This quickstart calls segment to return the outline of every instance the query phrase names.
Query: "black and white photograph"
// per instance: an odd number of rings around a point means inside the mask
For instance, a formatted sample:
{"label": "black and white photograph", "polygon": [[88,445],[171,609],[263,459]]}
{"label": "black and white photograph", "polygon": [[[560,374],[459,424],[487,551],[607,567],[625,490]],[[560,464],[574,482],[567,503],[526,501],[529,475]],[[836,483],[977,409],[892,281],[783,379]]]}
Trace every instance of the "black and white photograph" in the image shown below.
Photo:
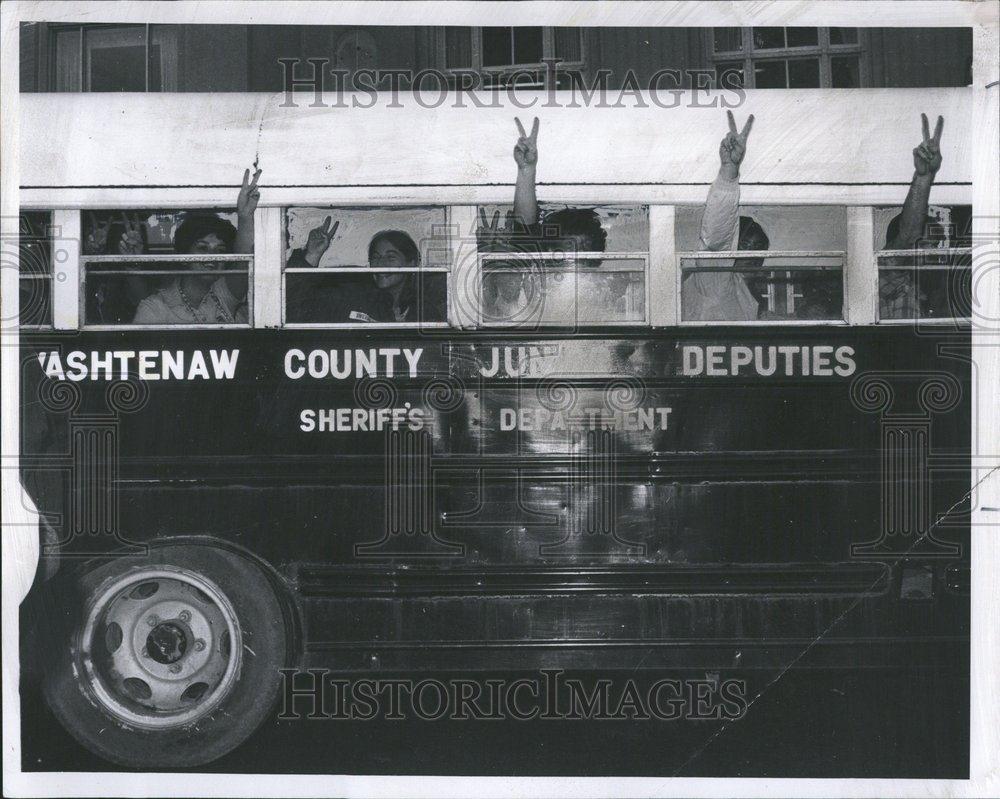
{"label": "black and white photograph", "polygon": [[688,797],[996,797],[1000,792],[1000,1],[994,0],[378,1],[217,0],[57,2],[2,3],[0,285],[2,388],[3,791],[6,796]]}

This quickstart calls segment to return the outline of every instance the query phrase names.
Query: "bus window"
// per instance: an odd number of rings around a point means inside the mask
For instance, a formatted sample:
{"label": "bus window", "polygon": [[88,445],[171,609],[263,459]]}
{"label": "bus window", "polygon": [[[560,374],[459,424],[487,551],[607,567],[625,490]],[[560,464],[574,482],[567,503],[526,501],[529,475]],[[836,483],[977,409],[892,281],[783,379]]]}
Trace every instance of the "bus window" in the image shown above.
{"label": "bus window", "polygon": [[846,212],[843,207],[826,206],[804,207],[742,206],[731,248],[707,251],[701,249],[700,232],[702,209],[697,207],[677,208],[676,227],[680,288],[680,318],[683,323],[726,322],[844,322],[844,267],[847,239]]}
{"label": "bus window", "polygon": [[145,210],[84,212],[82,222],[83,241],[82,267],[85,327],[129,325],[154,326],[248,326],[250,319],[250,272],[252,255],[234,253],[237,231],[235,214],[226,212],[162,210]]}
{"label": "bus window", "polygon": [[528,229],[514,222],[510,206],[480,206],[477,239],[479,266],[476,296],[479,323],[484,326],[505,326],[523,328],[546,326],[565,327],[649,324],[648,292],[649,215],[647,206],[606,206],[575,208],[546,204],[541,207],[541,223]]}
{"label": "bus window", "polygon": [[971,318],[971,206],[930,206],[923,236],[915,248],[904,250],[889,249],[898,229],[900,208],[878,208],[875,213],[875,248],[877,253],[880,321],[922,321],[963,320]]}
{"label": "bus window", "polygon": [[46,211],[22,211],[19,218],[19,284],[20,326],[25,327],[47,327],[52,325],[52,309],[51,305],[53,269],[52,259],[51,214]]}
{"label": "bus window", "polygon": [[284,321],[286,325],[337,327],[410,325],[446,326],[450,259],[444,207],[369,208],[335,208],[293,207],[285,211],[284,302]]}

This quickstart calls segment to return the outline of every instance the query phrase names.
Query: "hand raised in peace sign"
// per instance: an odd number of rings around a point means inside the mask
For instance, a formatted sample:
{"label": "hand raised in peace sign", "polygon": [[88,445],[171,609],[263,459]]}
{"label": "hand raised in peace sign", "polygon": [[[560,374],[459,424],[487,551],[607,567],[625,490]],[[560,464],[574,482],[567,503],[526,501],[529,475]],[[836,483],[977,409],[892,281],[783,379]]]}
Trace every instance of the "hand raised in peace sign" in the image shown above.
{"label": "hand raised in peace sign", "polygon": [[913,150],[914,166],[918,175],[934,175],[940,168],[942,161],[940,150],[940,140],[944,125],[943,117],[938,116],[933,136],[930,134],[928,118],[925,114],[921,114],[923,141]]}
{"label": "hand raised in peace sign", "polygon": [[252,217],[257,207],[260,197],[260,193],[257,185],[262,171],[256,167],[251,181],[249,167],[244,174],[242,184],[237,201],[237,212],[240,217]]}
{"label": "hand raised in peace sign", "polygon": [[323,255],[329,247],[339,227],[339,219],[331,225],[332,217],[328,215],[322,224],[309,231],[304,257],[312,266],[317,266]]}
{"label": "hand raised in peace sign", "polygon": [[144,239],[142,233],[142,223],[138,214],[134,214],[132,219],[129,219],[128,215],[123,212],[121,218],[124,230],[118,245],[119,253],[123,255],[134,255],[143,253],[145,246]]}
{"label": "hand raised in peace sign", "polygon": [[85,254],[105,254],[106,246],[111,224],[110,219],[108,219],[103,222],[99,222],[95,213],[92,210],[89,214],[90,226],[84,244],[84,250]]}
{"label": "hand raised in peace sign", "polygon": [[750,115],[742,129],[738,131],[735,119],[731,111],[727,111],[729,131],[721,142],[719,151],[721,163],[725,165],[731,165],[738,169],[745,155],[746,149],[746,143],[754,121],[754,115]]}
{"label": "hand raised in peace sign", "polygon": [[514,158],[519,169],[527,169],[535,166],[538,157],[537,140],[540,124],[539,119],[535,116],[530,135],[526,133],[522,124],[518,118],[515,119],[519,134],[519,138],[514,148]]}

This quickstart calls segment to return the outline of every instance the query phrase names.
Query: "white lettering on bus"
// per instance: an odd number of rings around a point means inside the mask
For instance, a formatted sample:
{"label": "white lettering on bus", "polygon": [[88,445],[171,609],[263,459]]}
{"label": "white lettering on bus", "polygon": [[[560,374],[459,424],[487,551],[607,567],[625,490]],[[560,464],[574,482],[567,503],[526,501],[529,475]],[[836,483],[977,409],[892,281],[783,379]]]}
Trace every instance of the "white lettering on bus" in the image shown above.
{"label": "white lettering on bus", "polygon": [[697,376],[715,377],[753,375],[768,377],[777,373],[786,376],[850,376],[856,371],[855,352],[851,346],[811,345],[750,346],[740,345],[686,345],[682,347],[680,368],[682,376]]}
{"label": "white lettering on bus", "polygon": [[45,375],[50,378],[78,382],[84,380],[98,381],[125,380],[136,378],[143,381],[164,380],[189,380],[200,379],[234,380],[240,350],[213,350],[208,350],[208,359],[202,349],[189,352],[149,350],[82,351],[76,350],[61,355],[59,351],[40,352],[37,357]]}
{"label": "white lettering on bus", "polygon": [[671,407],[649,407],[610,412],[602,408],[586,408],[578,413],[555,411],[544,408],[499,408],[499,427],[501,431],[519,430],[528,432],[539,431],[555,432],[564,431],[571,427],[594,430],[607,429],[630,432],[667,430],[669,426],[669,417],[673,410]]}
{"label": "white lettering on bus", "polygon": [[398,430],[404,426],[411,430],[418,431],[424,428],[424,412],[422,408],[413,407],[407,401],[402,408],[347,408],[303,409],[299,415],[299,429],[303,432],[380,432],[387,429]]}
{"label": "white lettering on bus", "polygon": [[303,378],[306,374],[315,379],[334,378],[340,380],[347,379],[353,374],[355,378],[384,376],[395,377],[398,366],[398,357],[402,355],[406,362],[408,375],[412,378],[417,377],[419,361],[424,349],[415,349],[386,347],[377,349],[312,350],[308,353],[296,348],[286,351],[284,358],[284,370],[287,377],[294,380]]}

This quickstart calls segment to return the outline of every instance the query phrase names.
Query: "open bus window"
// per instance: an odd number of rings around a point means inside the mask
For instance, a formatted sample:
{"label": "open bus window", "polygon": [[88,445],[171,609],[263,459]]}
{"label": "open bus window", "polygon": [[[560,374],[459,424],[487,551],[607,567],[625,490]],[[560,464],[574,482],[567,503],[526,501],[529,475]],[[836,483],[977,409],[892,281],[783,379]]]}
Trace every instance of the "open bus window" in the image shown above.
{"label": "open bus window", "polygon": [[[971,318],[972,272],[971,249],[971,206],[930,206],[922,237],[915,242],[901,242],[898,233],[900,208],[876,208],[875,229],[875,244],[878,269],[879,321],[924,321],[963,320]],[[913,244],[907,248],[899,244]]]}
{"label": "open bus window", "polygon": [[383,325],[415,325],[446,326],[447,319],[450,254],[444,207],[373,208],[369,207],[291,207],[285,211],[284,300],[284,321],[286,325],[336,326]]}
{"label": "open bus window", "polygon": [[800,322],[844,322],[844,269],[847,241],[846,210],[841,206],[740,206],[739,227],[734,231],[732,247],[722,250],[702,251],[700,239],[703,207],[686,206],[677,208],[675,227],[679,269],[680,320],[684,323],[718,322],[761,323]]}
{"label": "open bus window", "polygon": [[477,236],[479,266],[475,297],[479,325],[530,328],[545,326],[566,327],[589,326],[640,325],[649,322],[647,291],[648,283],[649,218],[646,206],[605,206],[577,208],[546,204],[541,207],[541,223],[527,227],[515,222],[510,206],[480,206]]}
{"label": "open bus window", "polygon": [[25,327],[47,327],[52,325],[52,291],[53,269],[52,258],[51,213],[44,211],[24,211],[19,215],[19,292],[20,326]]}
{"label": "open bus window", "polygon": [[84,324],[90,326],[142,325],[150,326],[249,325],[249,280],[252,255],[234,253],[237,233],[235,213],[227,212],[142,209],[123,211],[89,211],[82,213],[81,226],[83,236],[81,264],[84,290]]}

